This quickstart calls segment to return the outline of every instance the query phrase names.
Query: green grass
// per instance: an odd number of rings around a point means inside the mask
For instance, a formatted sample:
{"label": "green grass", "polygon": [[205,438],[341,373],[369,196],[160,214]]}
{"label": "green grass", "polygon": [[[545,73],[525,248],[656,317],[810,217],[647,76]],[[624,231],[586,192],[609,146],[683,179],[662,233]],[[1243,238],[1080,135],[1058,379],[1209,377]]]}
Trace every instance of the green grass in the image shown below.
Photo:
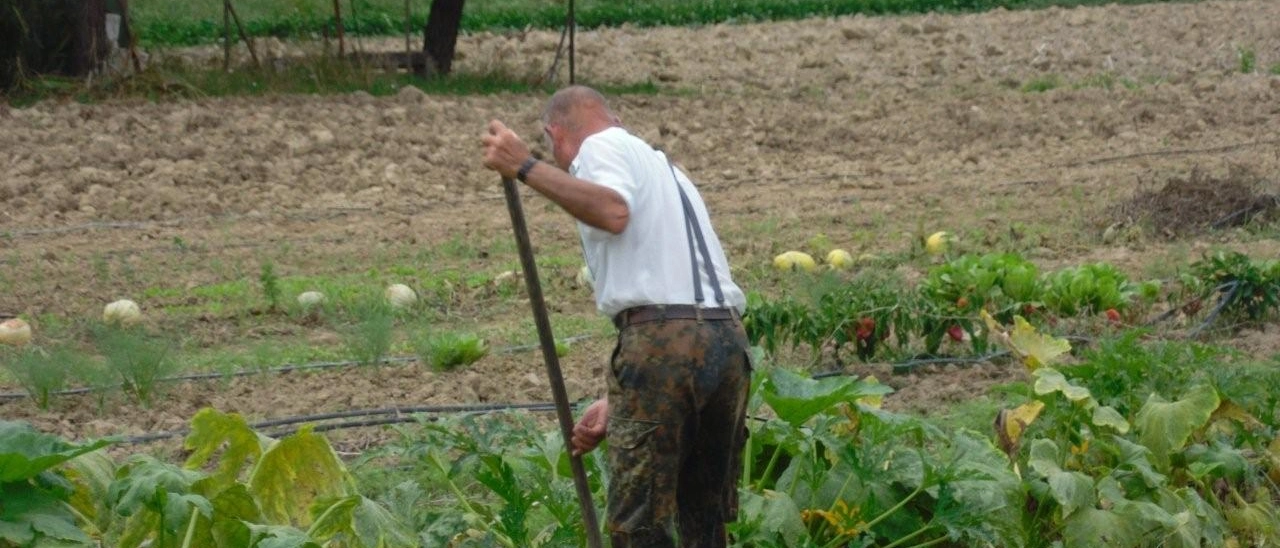
{"label": "green grass", "polygon": [[[628,3],[605,0],[578,0],[574,11],[580,29],[631,24],[639,26],[690,25],[767,20],[790,20],[816,16],[982,11],[995,8],[1041,8],[1051,6],[1097,5],[1114,3],[1108,0],[644,0]],[[216,42],[223,33],[221,1],[213,0],[178,2],[171,0],[136,0],[130,5],[141,42],[145,45],[185,45]],[[334,36],[332,3],[320,0],[240,0],[234,5],[249,34],[256,36],[310,37]],[[467,2],[461,24],[464,31],[540,28],[560,28],[566,16],[565,3],[558,0],[507,0],[500,2]],[[405,23],[404,3],[399,0],[361,0],[342,4],[344,27],[351,34],[382,35],[403,33]],[[410,21],[414,34],[420,34],[430,6],[429,0],[412,0]],[[1116,3],[1144,3],[1140,0],[1122,0]]]}
{"label": "green grass", "polygon": [[1028,81],[1021,86],[1021,91],[1028,93],[1037,93],[1044,92],[1059,88],[1063,86],[1063,81],[1061,77],[1053,74],[1034,78]]}
{"label": "green grass", "polygon": [[[25,81],[0,99],[20,108],[49,98],[89,103],[128,97],[138,97],[156,101],[231,96],[255,96],[285,94],[323,95],[344,94],[363,91],[375,96],[391,96],[411,85],[430,95],[490,95],[502,93],[551,93],[555,86],[537,82],[529,77],[498,72],[480,73],[456,72],[444,78],[425,78],[410,74],[393,72],[346,62],[330,57],[319,56],[281,67],[243,67],[231,72],[224,72],[218,67],[197,67],[174,61],[152,65],[136,77],[119,80],[105,80],[90,84],[78,79],[53,76],[46,76]],[[663,92],[653,82],[638,82],[624,85],[596,85],[603,92],[612,95],[655,95]],[[174,242],[181,247],[186,243]]]}
{"label": "green grass", "polygon": [[1280,63],[1272,64],[1268,70],[1269,73],[1273,75],[1280,75]]}
{"label": "green grass", "polygon": [[1257,66],[1257,57],[1256,53],[1252,48],[1238,47],[1237,50],[1239,61],[1239,71],[1244,74],[1249,74],[1254,72]]}

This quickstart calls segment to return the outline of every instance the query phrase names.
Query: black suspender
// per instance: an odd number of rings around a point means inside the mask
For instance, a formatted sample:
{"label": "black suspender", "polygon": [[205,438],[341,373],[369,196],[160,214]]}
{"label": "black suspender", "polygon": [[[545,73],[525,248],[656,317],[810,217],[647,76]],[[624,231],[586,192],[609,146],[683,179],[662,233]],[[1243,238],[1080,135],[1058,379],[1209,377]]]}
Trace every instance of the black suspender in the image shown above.
{"label": "black suspender", "polygon": [[680,184],[672,162],[668,159],[669,168],[682,202],[691,264],[695,301],[698,308],[703,306],[704,298],[697,261],[697,253],[701,253],[714,294],[715,299],[719,307],[725,307],[725,299],[700,225],[693,207],[687,195]]}

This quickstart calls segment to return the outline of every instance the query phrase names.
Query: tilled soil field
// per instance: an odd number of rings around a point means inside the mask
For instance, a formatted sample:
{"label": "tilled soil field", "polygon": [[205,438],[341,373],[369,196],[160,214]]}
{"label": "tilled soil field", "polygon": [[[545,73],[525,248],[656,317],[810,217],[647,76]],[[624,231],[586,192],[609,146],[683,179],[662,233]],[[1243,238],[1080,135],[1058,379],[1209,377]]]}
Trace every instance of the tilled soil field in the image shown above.
{"label": "tilled soil field", "polygon": [[[1175,257],[1193,258],[1221,244],[1261,257],[1280,255],[1277,240],[1245,232],[1165,240],[1158,235],[1103,243],[1108,211],[1146,185],[1186,176],[1197,168],[1214,174],[1244,166],[1275,193],[1280,173],[1280,77],[1267,71],[1280,63],[1280,1],[1250,0],[883,18],[860,17],[763,24],[589,31],[579,35],[579,78],[597,84],[657,83],[662,93],[618,96],[613,103],[625,124],[684,163],[698,180],[736,268],[798,245],[819,232],[856,254],[902,249],[921,228],[1021,238],[1035,260],[1049,267],[1105,259],[1139,274]],[[40,318],[92,317],[106,301],[156,288],[190,290],[257,275],[256,260],[270,253],[283,275],[321,277],[362,271],[371,260],[413,261],[417,250],[462,241],[477,249],[443,266],[498,273],[516,263],[497,176],[480,166],[479,137],[489,119],[500,118],[523,134],[536,137],[543,95],[428,96],[411,87],[385,99],[364,95],[214,99],[163,103],[41,104],[20,110],[0,106],[0,311]],[[115,399],[100,413],[93,398],[63,397],[47,412],[24,400],[0,402],[0,417],[25,419],[64,435],[136,434],[179,427],[201,406],[212,405],[256,419],[366,407],[550,400],[538,353],[494,355],[463,371],[437,374],[417,366],[353,369],[184,384],[147,410]],[[206,348],[289,335],[331,345],[333,334],[295,322],[233,310],[147,319]],[[558,35],[550,31],[463,37],[458,71],[536,74],[550,64]],[[966,397],[1020,373],[992,365],[896,377],[888,406],[926,410],[939,401]],[[610,342],[604,335],[578,345],[563,361],[572,399],[599,396]],[[545,249],[572,250],[577,244],[572,222],[542,198],[525,193],[533,241]],[[570,281],[576,266],[553,266],[544,273],[554,314],[592,318],[591,296]],[[449,312],[470,325],[527,325],[527,303],[487,306],[491,298]],[[1247,332],[1227,342],[1266,360],[1280,352],[1275,332]],[[150,310],[200,305],[200,298],[167,294],[140,302]],[[1252,72],[1241,72],[1244,54],[1254,58]]]}

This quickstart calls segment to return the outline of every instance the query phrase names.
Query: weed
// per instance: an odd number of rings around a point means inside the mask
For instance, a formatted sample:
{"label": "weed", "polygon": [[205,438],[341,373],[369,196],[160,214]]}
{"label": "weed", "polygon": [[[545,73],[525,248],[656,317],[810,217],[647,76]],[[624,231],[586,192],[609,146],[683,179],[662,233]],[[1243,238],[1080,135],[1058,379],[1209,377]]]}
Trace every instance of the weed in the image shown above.
{"label": "weed", "polygon": [[65,388],[70,370],[81,357],[66,349],[57,348],[50,352],[38,347],[30,346],[25,348],[11,350],[0,354],[5,368],[30,396],[41,410],[48,409],[53,394]]}
{"label": "weed", "polygon": [[1251,74],[1256,70],[1257,59],[1256,58],[1256,52],[1251,48],[1237,47],[1237,51],[1239,63],[1238,65],[1240,73]]}
{"label": "weed", "polygon": [[132,396],[143,406],[150,406],[157,394],[160,380],[177,371],[179,364],[172,357],[173,346],[170,342],[135,327],[119,327],[102,325],[92,328],[94,342],[100,352],[105,356],[107,369],[118,378],[124,391]]}
{"label": "weed", "polygon": [[353,359],[362,365],[376,365],[386,356],[390,348],[394,332],[394,312],[382,299],[366,298],[355,305],[351,311],[355,321],[349,326],[344,338],[347,349]]}
{"label": "weed", "polygon": [[442,333],[437,335],[422,335],[414,342],[415,350],[421,361],[438,371],[447,371],[455,369],[460,366],[470,365],[487,355],[489,350],[487,343],[479,337],[473,334]]}
{"label": "weed", "polygon": [[280,280],[278,275],[275,274],[273,264],[269,261],[264,261],[261,265],[261,269],[259,279],[263,293],[268,302],[269,310],[274,311],[279,310],[282,292],[279,284]]}
{"label": "weed", "polygon": [[1049,91],[1061,87],[1063,84],[1061,77],[1054,75],[1046,75],[1034,78],[1028,81],[1021,86],[1021,91],[1025,93],[1036,93]]}
{"label": "weed", "polygon": [[1269,66],[1268,72],[1273,75],[1280,75],[1280,63],[1276,63]]}

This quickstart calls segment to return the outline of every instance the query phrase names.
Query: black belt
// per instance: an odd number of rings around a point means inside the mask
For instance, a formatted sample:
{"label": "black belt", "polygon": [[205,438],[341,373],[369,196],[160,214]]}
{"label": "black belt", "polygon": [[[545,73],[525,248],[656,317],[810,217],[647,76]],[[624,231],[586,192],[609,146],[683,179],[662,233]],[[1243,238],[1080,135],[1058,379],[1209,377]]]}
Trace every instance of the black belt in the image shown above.
{"label": "black belt", "polygon": [[633,324],[674,319],[689,320],[727,320],[739,318],[736,308],[705,308],[692,305],[646,305],[625,309],[612,318],[615,326],[619,331]]}

